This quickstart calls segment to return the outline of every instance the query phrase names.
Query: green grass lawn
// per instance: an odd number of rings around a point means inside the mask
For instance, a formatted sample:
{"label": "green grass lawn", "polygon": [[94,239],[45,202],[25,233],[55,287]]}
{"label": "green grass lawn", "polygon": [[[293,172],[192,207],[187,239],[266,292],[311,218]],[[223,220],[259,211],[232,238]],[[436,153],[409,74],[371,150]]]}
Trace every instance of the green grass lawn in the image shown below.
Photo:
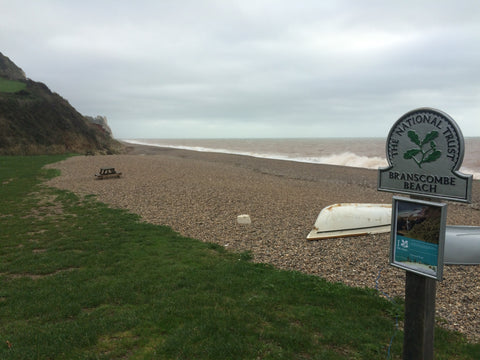
{"label": "green grass lawn", "polygon": [[[269,265],[252,263],[247,253],[229,253],[219,246],[183,237],[166,227],[143,223],[136,215],[101,204],[92,196],[80,198],[71,193],[42,186],[42,179],[57,175],[54,170],[43,170],[42,165],[60,160],[59,156],[39,156],[35,157],[0,157],[0,359],[324,359],[397,359],[401,359],[403,334],[398,330],[389,355],[388,347],[395,330],[395,315],[404,313],[401,306],[390,303],[372,290],[347,287],[297,272],[278,270]],[[459,334],[436,329],[436,359],[479,359],[480,345],[467,343]]]}
{"label": "green grass lawn", "polygon": [[26,88],[26,84],[22,82],[10,80],[0,77],[0,92],[13,93],[21,90]]}

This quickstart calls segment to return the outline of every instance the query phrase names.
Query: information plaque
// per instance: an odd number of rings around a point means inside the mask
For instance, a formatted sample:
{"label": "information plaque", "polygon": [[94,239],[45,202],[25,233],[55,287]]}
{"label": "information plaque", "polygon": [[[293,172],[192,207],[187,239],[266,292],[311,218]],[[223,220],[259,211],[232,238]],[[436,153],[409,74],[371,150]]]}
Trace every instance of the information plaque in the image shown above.
{"label": "information plaque", "polygon": [[390,259],[391,265],[422,275],[441,281],[443,276],[443,266],[445,234],[446,212],[446,204],[442,203],[411,199],[409,198],[393,197],[392,216],[391,247]]}

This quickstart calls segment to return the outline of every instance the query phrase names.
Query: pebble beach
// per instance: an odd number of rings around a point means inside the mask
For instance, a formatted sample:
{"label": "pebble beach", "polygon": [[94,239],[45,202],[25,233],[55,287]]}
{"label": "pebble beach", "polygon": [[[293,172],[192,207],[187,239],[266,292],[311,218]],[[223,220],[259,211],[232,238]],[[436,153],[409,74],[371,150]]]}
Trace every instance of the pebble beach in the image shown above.
{"label": "pebble beach", "polygon": [[[393,194],[377,191],[377,171],[357,168],[303,163],[218,153],[199,152],[128,144],[126,154],[103,156],[77,156],[48,166],[61,171],[61,175],[48,181],[47,185],[71,191],[81,196],[93,194],[102,202],[140,215],[145,222],[169,226],[184,236],[218,244],[234,252],[250,251],[254,262],[265,262],[282,269],[299,271],[351,286],[374,288],[390,297],[405,296],[405,271],[389,265],[390,233],[315,241],[306,239],[321,209],[334,203],[353,202],[391,204]],[[436,314],[441,320],[436,323],[446,328],[461,332],[472,342],[480,342],[480,266],[445,266],[443,281],[437,283]],[[480,225],[480,181],[474,180],[471,204],[448,202],[447,225]],[[102,167],[113,167],[123,175],[120,179],[96,180],[94,175]],[[250,215],[251,224],[237,224],[237,215]]]}

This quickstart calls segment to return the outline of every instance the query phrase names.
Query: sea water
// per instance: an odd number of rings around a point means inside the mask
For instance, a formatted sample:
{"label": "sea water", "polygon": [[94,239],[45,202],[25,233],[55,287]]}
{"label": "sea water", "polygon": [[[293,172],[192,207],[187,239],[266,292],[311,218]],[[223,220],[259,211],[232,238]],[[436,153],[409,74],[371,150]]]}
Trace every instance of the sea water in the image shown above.
{"label": "sea water", "polygon": [[[127,139],[123,141],[136,144],[175,148],[195,151],[227,153],[265,158],[304,162],[347,166],[372,169],[376,169],[387,166],[386,155],[386,138],[293,138],[291,139]],[[480,179],[480,137],[465,138],[465,150],[464,159],[460,171],[466,174],[473,174],[475,179]]]}

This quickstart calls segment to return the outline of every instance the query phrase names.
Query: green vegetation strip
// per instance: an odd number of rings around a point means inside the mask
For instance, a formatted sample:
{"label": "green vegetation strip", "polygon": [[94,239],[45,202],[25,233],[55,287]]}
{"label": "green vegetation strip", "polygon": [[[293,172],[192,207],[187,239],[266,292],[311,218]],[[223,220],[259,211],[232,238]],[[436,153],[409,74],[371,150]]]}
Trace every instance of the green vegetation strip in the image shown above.
{"label": "green vegetation strip", "polygon": [[[327,282],[317,277],[295,272],[277,270],[269,265],[251,263],[248,253],[229,253],[219,246],[180,236],[169,228],[144,223],[136,215],[104,205],[91,196],[80,198],[71,193],[46,187],[42,183],[43,179],[57,175],[55,171],[42,169],[44,165],[63,158],[53,156],[32,157],[0,157],[0,359],[380,359],[400,359],[403,335],[399,330],[388,355],[389,342],[395,331],[395,316],[404,313],[402,309],[383,299],[373,290],[353,288]],[[479,359],[480,345],[467,343],[459,334],[436,329],[436,359]]]}
{"label": "green vegetation strip", "polygon": [[21,90],[26,88],[26,83],[22,83],[24,82],[10,80],[0,77],[0,92],[12,93],[17,92]]}

